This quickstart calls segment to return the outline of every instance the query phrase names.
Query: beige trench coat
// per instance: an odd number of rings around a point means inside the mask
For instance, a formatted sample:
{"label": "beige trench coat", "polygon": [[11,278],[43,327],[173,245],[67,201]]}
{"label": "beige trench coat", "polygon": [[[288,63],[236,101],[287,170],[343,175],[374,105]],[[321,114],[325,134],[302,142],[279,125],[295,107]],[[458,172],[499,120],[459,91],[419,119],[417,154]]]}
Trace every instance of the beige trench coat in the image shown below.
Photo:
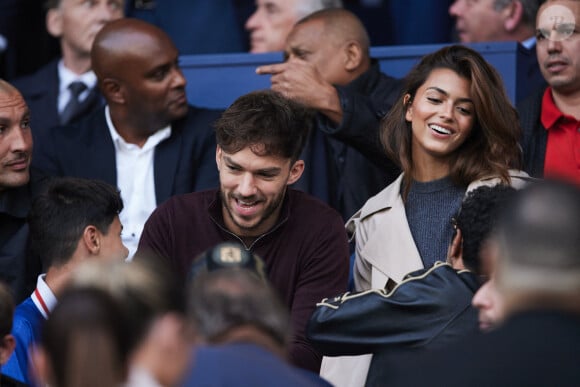
{"label": "beige trench coat", "polygon": [[[364,206],[347,221],[346,228],[351,238],[356,238],[356,255],[354,267],[355,290],[360,291],[372,288],[384,288],[389,281],[394,285],[399,283],[407,273],[424,268],[423,264],[415,244],[408,224],[400,191],[403,175],[402,173],[394,182],[366,202]],[[372,355],[323,357],[320,375],[338,387],[351,387],[364,386]],[[524,171],[510,170],[511,184],[514,188],[521,188],[532,179]],[[497,178],[487,178],[472,182],[468,187],[466,193],[484,185],[493,186],[501,181]]]}

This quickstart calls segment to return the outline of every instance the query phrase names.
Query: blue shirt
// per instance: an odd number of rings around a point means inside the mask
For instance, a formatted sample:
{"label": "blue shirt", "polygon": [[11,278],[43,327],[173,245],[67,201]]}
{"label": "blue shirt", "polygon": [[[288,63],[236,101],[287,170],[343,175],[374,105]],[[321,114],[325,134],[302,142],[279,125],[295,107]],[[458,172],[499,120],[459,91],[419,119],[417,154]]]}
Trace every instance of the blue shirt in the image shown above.
{"label": "blue shirt", "polygon": [[16,307],[14,314],[12,333],[16,341],[16,346],[14,352],[2,369],[4,374],[10,377],[33,386],[33,382],[30,377],[29,367],[31,363],[30,358],[30,347],[34,344],[40,341],[41,329],[42,325],[50,312],[56,304],[57,300],[53,293],[44,280],[45,275],[40,275],[37,280],[37,286],[32,295]]}
{"label": "blue shirt", "polygon": [[209,346],[203,346],[196,348],[193,358],[193,363],[184,379],[183,386],[213,386],[218,387],[239,386],[268,387],[272,386],[283,387],[289,387],[302,386],[306,387],[325,386],[332,386],[316,374],[309,371],[294,367],[259,345],[248,343],[232,343],[232,344]]}

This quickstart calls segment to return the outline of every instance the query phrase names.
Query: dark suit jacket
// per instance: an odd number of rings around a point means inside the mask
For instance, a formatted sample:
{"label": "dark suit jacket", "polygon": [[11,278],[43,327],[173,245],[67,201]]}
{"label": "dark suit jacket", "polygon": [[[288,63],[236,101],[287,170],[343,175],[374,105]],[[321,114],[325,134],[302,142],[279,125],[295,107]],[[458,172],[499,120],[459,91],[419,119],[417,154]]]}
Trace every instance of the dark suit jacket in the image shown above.
{"label": "dark suit jacket", "polygon": [[[31,75],[16,79],[12,83],[21,93],[25,100],[31,112],[31,126],[35,145],[39,141],[50,128],[61,125],[58,109],[59,79],[57,66],[59,60],[54,60],[47,64]],[[100,93],[95,87],[86,100],[82,102],[82,110],[72,122],[75,122],[101,107],[104,103]]]}
{"label": "dark suit jacket", "polygon": [[[336,87],[343,110],[343,121],[338,126],[319,113],[316,122],[316,130],[312,131],[301,157],[306,162],[305,170],[301,178],[294,187],[316,196],[340,212],[345,221],[363,206],[367,199],[376,194],[394,180],[400,174],[400,170],[387,158],[378,142],[379,122],[393,105],[400,91],[400,82],[395,79],[380,72],[379,63],[374,59],[371,68],[348,85]],[[363,144],[342,140],[350,136],[364,139]],[[379,154],[380,162],[373,164],[375,153]]]}
{"label": "dark suit jacket", "polygon": [[42,266],[38,252],[32,249],[29,239],[28,217],[32,201],[42,188],[45,178],[35,170],[31,170],[28,184],[0,192],[0,280],[10,287],[15,303],[18,304],[30,296],[36,285],[38,275],[42,273]]}
{"label": "dark suit jacket", "polygon": [[393,368],[383,384],[390,386],[513,386],[554,386],[563,387],[580,385],[580,316],[545,309],[516,314],[493,332],[476,336],[437,352],[428,353],[420,358],[410,358],[406,365]]}
{"label": "dark suit jacket", "polygon": [[540,122],[542,99],[546,88],[542,88],[535,92],[518,105],[518,110],[522,132],[521,146],[523,153],[523,170],[533,177],[543,178],[544,170],[544,165],[547,142],[548,135],[547,131]]}
{"label": "dark suit jacket", "polygon": [[539,89],[544,89],[547,85],[547,84],[542,74],[538,63],[535,44],[529,49],[518,43],[517,68],[517,75],[520,80],[517,84],[516,89],[516,102],[518,103],[524,100]]}
{"label": "dark suit jacket", "polygon": [[[158,205],[173,195],[211,188],[218,187],[218,174],[215,162],[215,136],[211,125],[218,117],[221,112],[190,107],[187,116],[172,123],[171,136],[156,146],[154,158],[154,173],[156,197]],[[52,176],[72,176],[99,179],[116,186],[117,178],[115,148],[106,123],[104,108],[102,108],[74,125],[51,128],[47,134],[35,148],[33,163],[37,168]]]}

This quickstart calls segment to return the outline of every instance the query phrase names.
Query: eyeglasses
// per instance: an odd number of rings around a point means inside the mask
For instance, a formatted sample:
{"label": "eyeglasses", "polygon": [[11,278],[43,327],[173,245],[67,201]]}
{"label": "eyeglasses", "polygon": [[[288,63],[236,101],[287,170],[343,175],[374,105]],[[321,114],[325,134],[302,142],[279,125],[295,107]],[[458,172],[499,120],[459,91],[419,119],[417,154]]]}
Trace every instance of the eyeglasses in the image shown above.
{"label": "eyeglasses", "polygon": [[556,41],[561,41],[566,39],[574,33],[576,29],[576,25],[572,23],[556,23],[550,28],[538,28],[536,32],[536,37],[542,37],[549,40]]}

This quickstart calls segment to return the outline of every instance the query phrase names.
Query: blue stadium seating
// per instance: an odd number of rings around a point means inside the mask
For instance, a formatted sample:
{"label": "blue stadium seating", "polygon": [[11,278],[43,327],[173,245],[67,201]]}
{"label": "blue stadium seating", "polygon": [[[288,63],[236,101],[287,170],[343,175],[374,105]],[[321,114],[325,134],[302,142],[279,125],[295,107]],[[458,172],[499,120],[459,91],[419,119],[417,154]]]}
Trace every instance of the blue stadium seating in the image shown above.
{"label": "blue stadium seating", "polygon": [[[197,106],[224,109],[238,97],[253,90],[269,88],[270,84],[269,76],[257,75],[254,70],[261,65],[280,62],[283,58],[280,52],[263,54],[251,54],[243,53],[181,56],[180,61],[184,74],[188,81],[187,90],[189,102]],[[474,43],[469,45],[482,54],[500,73],[504,81],[507,92],[512,101],[516,103],[516,92],[521,83],[526,81],[517,78],[519,50],[517,42]],[[439,49],[444,45],[391,46],[375,47],[371,48],[371,55],[379,60],[383,71],[388,74],[398,77],[404,76],[413,65],[424,55]]]}

